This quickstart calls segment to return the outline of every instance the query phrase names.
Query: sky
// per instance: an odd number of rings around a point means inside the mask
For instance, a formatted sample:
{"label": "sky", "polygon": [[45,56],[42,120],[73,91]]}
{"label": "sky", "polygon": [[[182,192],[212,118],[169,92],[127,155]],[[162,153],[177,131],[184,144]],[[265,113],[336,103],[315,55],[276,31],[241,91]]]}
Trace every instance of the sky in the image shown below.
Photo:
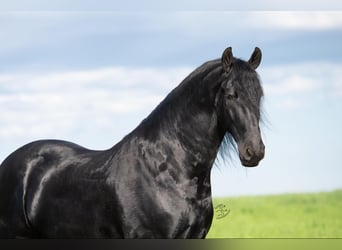
{"label": "sky", "polygon": [[50,138],[68,140],[92,149],[106,149],[112,146],[138,125],[140,121],[150,113],[156,105],[192,71],[206,61],[219,58],[226,47],[232,46],[234,55],[247,60],[257,45],[263,52],[262,62],[258,70],[265,93],[263,105],[265,121],[261,127],[267,153],[258,167],[252,169],[243,167],[234,151],[229,163],[218,162],[212,170],[213,196],[230,196],[328,191],[342,188],[342,173],[340,156],[342,145],[342,11],[298,10],[256,10],[214,11],[200,10],[145,10],[74,10],[40,8],[16,11],[9,4],[0,14],[0,162],[16,149],[33,140]]}

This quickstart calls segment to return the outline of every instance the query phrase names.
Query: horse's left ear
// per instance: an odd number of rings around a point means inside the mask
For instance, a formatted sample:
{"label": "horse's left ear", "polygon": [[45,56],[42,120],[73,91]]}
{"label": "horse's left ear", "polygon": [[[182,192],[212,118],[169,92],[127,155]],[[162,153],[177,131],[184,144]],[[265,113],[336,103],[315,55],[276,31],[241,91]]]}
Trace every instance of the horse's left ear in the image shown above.
{"label": "horse's left ear", "polygon": [[229,72],[231,68],[233,60],[233,58],[232,47],[227,47],[229,48],[226,48],[222,55],[221,59],[223,67],[225,71],[225,72]]}
{"label": "horse's left ear", "polygon": [[260,65],[262,57],[262,53],[260,49],[257,47],[256,47],[248,62],[249,62],[249,63],[254,70]]}

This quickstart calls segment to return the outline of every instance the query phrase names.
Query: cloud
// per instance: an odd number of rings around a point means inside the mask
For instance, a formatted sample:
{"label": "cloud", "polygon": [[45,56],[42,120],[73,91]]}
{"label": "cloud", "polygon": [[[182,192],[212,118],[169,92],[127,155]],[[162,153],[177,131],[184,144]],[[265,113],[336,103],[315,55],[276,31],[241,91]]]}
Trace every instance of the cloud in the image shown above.
{"label": "cloud", "polygon": [[342,64],[338,63],[324,62],[306,62],[300,63],[267,67],[260,70],[261,79],[262,79],[266,98],[272,99],[273,104],[283,108],[290,109],[306,106],[311,104],[308,102],[328,98],[342,98]]}
{"label": "cloud", "polygon": [[39,136],[50,135],[57,132],[61,135],[75,129],[86,119],[92,117],[99,129],[108,126],[111,121],[108,117],[148,112],[162,100],[166,94],[182,80],[190,71],[187,67],[167,69],[142,68],[138,69],[114,67],[84,71],[72,71],[49,73],[22,74],[18,73],[14,74],[0,75],[0,111],[2,118],[0,125],[0,138],[10,138],[14,136]]}
{"label": "cloud", "polygon": [[30,74],[26,73],[20,74],[8,74],[0,75],[0,84],[8,91],[24,92],[31,91],[40,91],[38,92],[51,91],[57,89],[71,89],[73,90],[87,87],[92,89],[113,88],[128,88],[137,87],[146,88],[146,86],[152,86],[158,88],[168,88],[176,81],[180,81],[180,77],[184,77],[193,69],[186,67],[166,69],[142,68],[108,67],[105,68],[73,71],[67,71],[47,73],[40,73]]}
{"label": "cloud", "polygon": [[307,93],[313,91],[323,91],[320,93],[329,93],[335,95],[337,94],[342,86],[341,78],[342,76],[342,63],[326,62],[302,62],[300,63],[287,64],[285,65],[269,66],[261,69],[260,72],[262,76],[266,91],[270,94],[275,94],[280,95],[284,94]]}
{"label": "cloud", "polygon": [[260,28],[271,29],[296,30],[317,30],[338,29],[342,29],[342,17],[341,12],[327,11],[324,12],[320,11],[295,11],[289,12],[285,11],[281,12],[276,11],[274,12],[255,12],[250,14],[248,19],[251,21],[252,19],[251,25],[256,26]]}
{"label": "cloud", "polygon": [[[280,79],[271,79],[276,83],[270,84],[265,84],[265,90],[267,94],[274,95],[287,95],[305,93],[312,92],[321,88],[323,84],[322,79],[316,79],[295,73]],[[268,78],[269,76],[265,77]]]}

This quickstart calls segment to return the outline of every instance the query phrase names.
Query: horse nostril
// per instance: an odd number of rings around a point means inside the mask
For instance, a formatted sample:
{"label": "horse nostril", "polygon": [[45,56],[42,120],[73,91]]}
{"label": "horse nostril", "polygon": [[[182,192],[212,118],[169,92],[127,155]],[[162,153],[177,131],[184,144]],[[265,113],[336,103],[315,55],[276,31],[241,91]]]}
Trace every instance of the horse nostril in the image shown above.
{"label": "horse nostril", "polygon": [[261,148],[254,148],[253,145],[248,145],[250,146],[245,147],[244,151],[241,152],[240,158],[243,165],[247,167],[252,167],[257,166],[260,160],[263,159],[264,155],[264,148],[261,144],[260,147]]}
{"label": "horse nostril", "polygon": [[249,148],[247,148],[246,151],[246,156],[250,158],[252,158],[253,154],[252,155],[252,150]]}

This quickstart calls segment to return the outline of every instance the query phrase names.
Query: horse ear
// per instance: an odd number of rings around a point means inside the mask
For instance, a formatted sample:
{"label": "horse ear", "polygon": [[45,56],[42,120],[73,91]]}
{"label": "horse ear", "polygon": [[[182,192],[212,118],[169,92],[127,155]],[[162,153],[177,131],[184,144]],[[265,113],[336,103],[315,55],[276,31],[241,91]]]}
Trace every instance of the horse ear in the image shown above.
{"label": "horse ear", "polygon": [[249,63],[254,70],[259,66],[262,58],[262,54],[261,50],[257,47],[256,47],[248,62],[249,62]]}
{"label": "horse ear", "polygon": [[221,59],[223,67],[225,71],[225,72],[229,72],[231,68],[233,60],[232,47],[227,47],[229,48],[226,48],[222,55],[222,59]]}

